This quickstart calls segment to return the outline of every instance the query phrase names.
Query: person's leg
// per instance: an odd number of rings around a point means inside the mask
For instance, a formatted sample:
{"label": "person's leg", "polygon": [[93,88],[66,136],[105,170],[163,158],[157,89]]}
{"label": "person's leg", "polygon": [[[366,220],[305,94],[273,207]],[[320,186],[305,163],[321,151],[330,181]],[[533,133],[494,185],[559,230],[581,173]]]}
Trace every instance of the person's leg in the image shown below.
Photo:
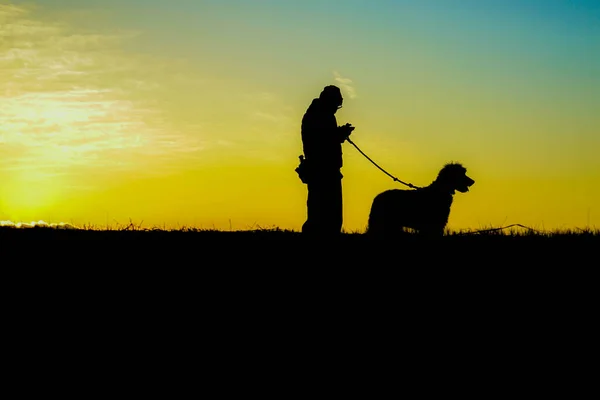
{"label": "person's leg", "polygon": [[307,219],[302,228],[302,232],[306,233],[325,234],[331,234],[335,235],[341,233],[343,221],[342,184],[339,178],[333,177],[308,184],[307,215]]}
{"label": "person's leg", "polygon": [[342,198],[341,179],[328,179],[321,189],[322,194],[320,198],[321,202],[320,213],[320,229],[324,234],[335,235],[341,233],[342,223],[343,223],[342,204]]}
{"label": "person's leg", "polygon": [[330,191],[330,211],[329,215],[331,230],[333,234],[341,233],[343,222],[343,208],[342,187],[342,183],[341,179],[336,179],[331,182]]}
{"label": "person's leg", "polygon": [[326,188],[327,186],[322,182],[317,181],[307,185],[308,190],[307,203],[307,219],[302,228],[302,233],[317,233],[323,230],[324,217],[326,217],[325,209],[327,197]]}

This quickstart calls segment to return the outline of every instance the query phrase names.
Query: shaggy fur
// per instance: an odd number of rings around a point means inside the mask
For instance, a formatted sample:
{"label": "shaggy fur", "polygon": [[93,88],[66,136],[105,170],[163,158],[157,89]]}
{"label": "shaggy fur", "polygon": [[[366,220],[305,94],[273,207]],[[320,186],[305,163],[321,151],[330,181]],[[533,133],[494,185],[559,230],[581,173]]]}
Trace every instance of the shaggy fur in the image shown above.
{"label": "shaggy fur", "polygon": [[437,177],[429,186],[413,190],[405,190],[395,189],[384,191],[375,197],[371,207],[367,229],[367,233],[378,236],[392,236],[404,232],[406,227],[427,235],[442,235],[447,224],[454,193],[458,191],[462,193],[467,192],[475,181],[466,175],[466,169],[460,163],[448,163],[440,171]]}

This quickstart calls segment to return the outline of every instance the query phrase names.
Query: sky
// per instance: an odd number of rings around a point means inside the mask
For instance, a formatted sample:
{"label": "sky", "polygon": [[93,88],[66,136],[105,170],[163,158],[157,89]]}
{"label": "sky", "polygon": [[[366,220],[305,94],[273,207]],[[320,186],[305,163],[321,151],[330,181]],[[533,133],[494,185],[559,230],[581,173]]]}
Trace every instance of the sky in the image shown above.
{"label": "sky", "polygon": [[[338,84],[346,101],[336,115],[339,125],[349,122],[356,127],[351,139],[375,162],[398,179],[421,187],[431,183],[445,162],[461,162],[475,182],[469,193],[456,193],[447,227],[458,231],[520,224],[537,229],[570,229],[600,226],[600,2],[580,0],[405,0],[166,0],[0,0],[0,220],[105,227],[133,223],[145,227],[239,230],[269,228],[299,230],[306,217],[307,190],[294,171],[301,153],[300,122],[305,109],[327,84]],[[380,171],[347,142],[343,144],[344,231],[364,231],[373,197],[387,189],[407,189]]]}

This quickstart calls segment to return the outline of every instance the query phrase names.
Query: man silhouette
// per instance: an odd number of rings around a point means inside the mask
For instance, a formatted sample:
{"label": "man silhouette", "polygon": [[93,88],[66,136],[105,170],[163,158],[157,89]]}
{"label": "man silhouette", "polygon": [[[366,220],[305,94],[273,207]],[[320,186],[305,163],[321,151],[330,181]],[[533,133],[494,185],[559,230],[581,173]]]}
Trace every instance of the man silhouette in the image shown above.
{"label": "man silhouette", "polygon": [[324,88],[318,98],[313,99],[302,118],[301,133],[305,160],[301,162],[304,166],[306,174],[303,182],[307,183],[308,194],[307,201],[307,219],[302,228],[303,233],[322,235],[335,235],[341,233],[343,218],[341,174],[342,160],[342,144],[355,128],[350,123],[338,127],[335,113],[342,107],[343,99],[340,89],[336,86],[330,85]]}

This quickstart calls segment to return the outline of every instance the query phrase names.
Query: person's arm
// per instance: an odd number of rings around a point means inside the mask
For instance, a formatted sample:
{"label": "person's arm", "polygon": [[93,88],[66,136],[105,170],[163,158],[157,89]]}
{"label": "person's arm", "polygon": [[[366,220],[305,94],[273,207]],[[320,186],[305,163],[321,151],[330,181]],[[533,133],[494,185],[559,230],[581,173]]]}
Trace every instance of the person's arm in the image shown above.
{"label": "person's arm", "polygon": [[316,132],[317,128],[315,124],[314,118],[309,114],[305,114],[302,120],[301,130],[302,142],[303,142],[304,154],[307,159],[311,159],[314,153],[318,151],[319,143],[319,139]]}

